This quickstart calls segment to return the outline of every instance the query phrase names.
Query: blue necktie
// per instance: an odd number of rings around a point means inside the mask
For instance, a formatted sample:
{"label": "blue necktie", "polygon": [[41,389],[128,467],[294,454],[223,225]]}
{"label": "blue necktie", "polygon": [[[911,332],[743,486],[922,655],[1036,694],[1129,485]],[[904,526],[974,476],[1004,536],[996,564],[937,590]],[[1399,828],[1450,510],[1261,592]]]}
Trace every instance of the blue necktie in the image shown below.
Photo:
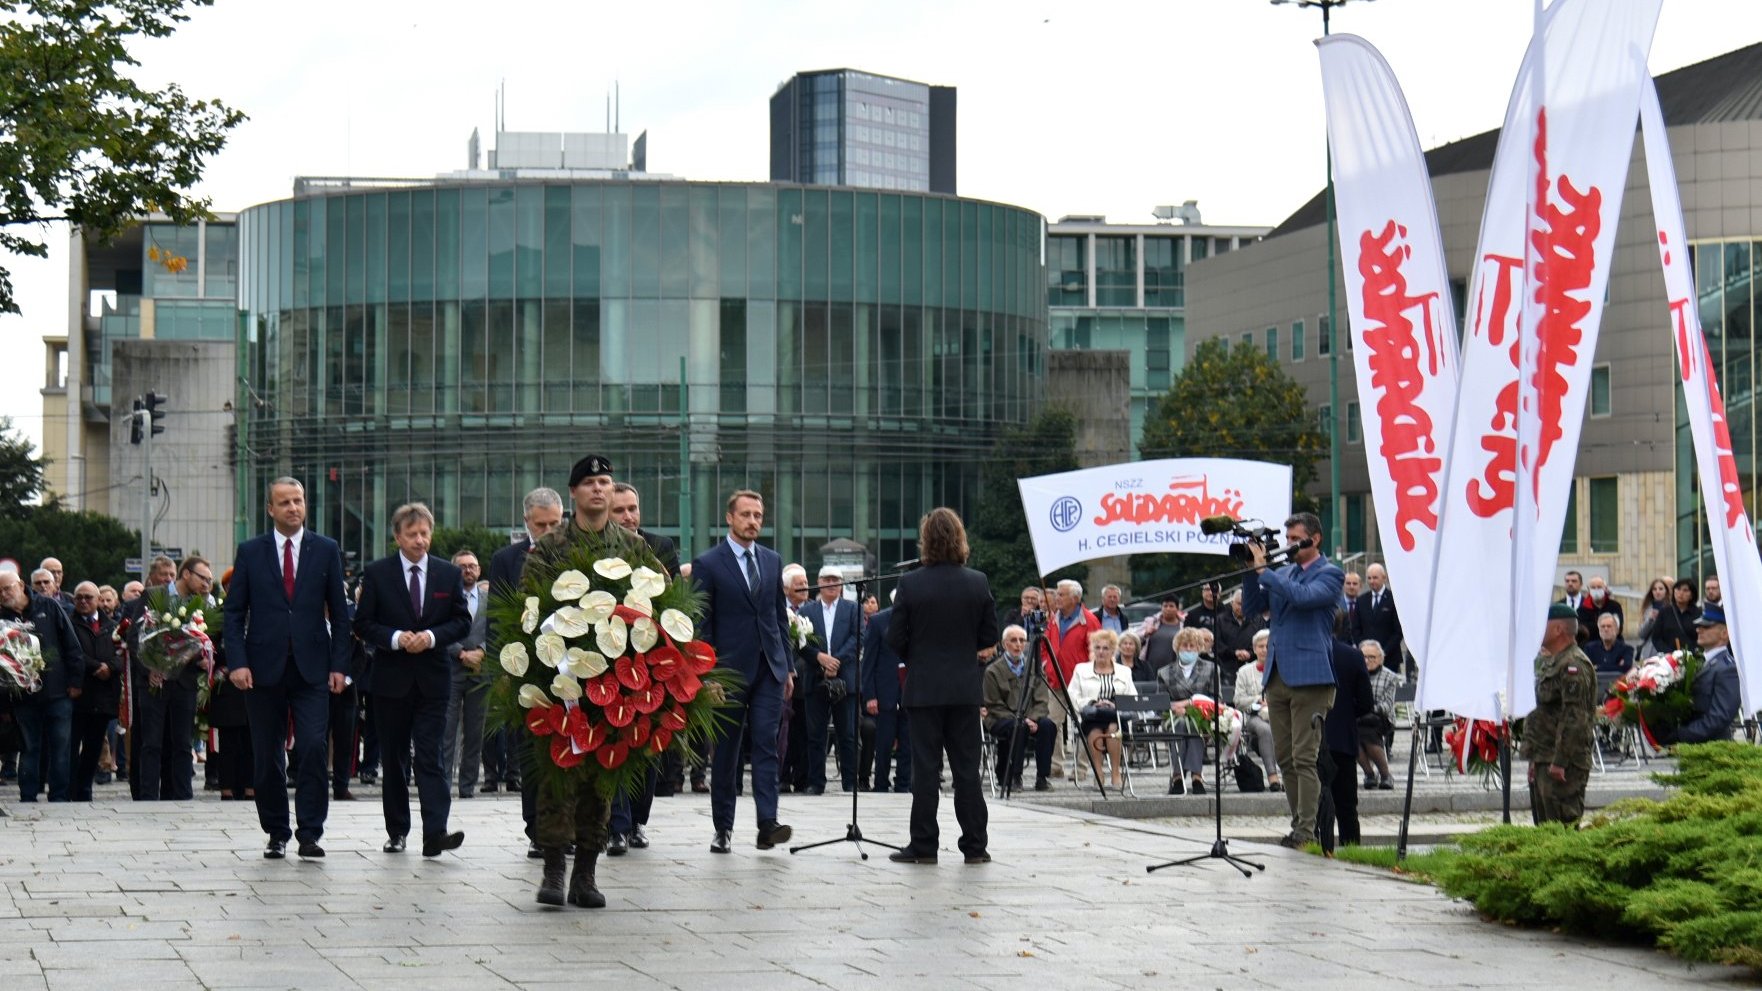
{"label": "blue necktie", "polygon": [[756,592],[758,581],[758,574],[754,554],[750,548],[745,551],[746,563],[746,576],[749,586],[749,591]]}

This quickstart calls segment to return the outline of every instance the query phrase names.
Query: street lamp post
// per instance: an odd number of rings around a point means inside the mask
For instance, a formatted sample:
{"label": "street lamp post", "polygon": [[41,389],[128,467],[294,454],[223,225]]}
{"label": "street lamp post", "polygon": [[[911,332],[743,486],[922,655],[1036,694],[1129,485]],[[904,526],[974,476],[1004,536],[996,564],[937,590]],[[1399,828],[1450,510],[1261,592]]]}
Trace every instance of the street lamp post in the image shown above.
{"label": "street lamp post", "polygon": [[[1337,331],[1337,245],[1335,203],[1331,163],[1331,138],[1327,156],[1325,203],[1326,215],[1328,316],[1327,321],[1327,342],[1329,346],[1329,415],[1328,420],[1330,464],[1330,548],[1337,556],[1343,549],[1343,526],[1344,510],[1341,491],[1341,444],[1339,424],[1341,415],[1338,365],[1340,336]],[[1319,8],[1322,17],[1323,37],[1330,34],[1330,15],[1333,8],[1341,7],[1352,0],[1269,0],[1275,6],[1294,4],[1300,8]]]}

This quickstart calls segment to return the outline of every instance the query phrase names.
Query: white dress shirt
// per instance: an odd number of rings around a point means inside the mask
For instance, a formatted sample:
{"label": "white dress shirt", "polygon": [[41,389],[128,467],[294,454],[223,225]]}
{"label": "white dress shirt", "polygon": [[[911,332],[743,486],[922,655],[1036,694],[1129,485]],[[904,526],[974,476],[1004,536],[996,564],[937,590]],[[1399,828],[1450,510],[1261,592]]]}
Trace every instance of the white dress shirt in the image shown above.
{"label": "white dress shirt", "polygon": [[[419,599],[425,602],[428,589],[427,568],[428,556],[424,555],[420,561],[412,562],[400,553],[398,557],[401,570],[401,583],[407,596],[410,579],[410,571],[413,566],[417,571],[417,579]],[[391,639],[390,647],[394,650],[400,649],[400,639],[405,631],[395,631]],[[432,647],[434,640],[432,633],[425,633],[429,638],[429,646]]]}

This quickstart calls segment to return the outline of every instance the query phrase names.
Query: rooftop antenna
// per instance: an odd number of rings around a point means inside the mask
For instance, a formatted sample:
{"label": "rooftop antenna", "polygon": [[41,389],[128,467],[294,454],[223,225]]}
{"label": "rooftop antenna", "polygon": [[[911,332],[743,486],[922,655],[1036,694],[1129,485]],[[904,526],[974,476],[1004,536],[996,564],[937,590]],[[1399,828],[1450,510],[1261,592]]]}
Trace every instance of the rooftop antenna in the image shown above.
{"label": "rooftop antenna", "polygon": [[615,81],[615,105],[616,111],[612,133],[619,133],[621,130],[621,90],[619,82]]}
{"label": "rooftop antenna", "polygon": [[611,95],[607,93],[606,100],[606,126],[608,133],[610,132],[612,115],[611,104]]}

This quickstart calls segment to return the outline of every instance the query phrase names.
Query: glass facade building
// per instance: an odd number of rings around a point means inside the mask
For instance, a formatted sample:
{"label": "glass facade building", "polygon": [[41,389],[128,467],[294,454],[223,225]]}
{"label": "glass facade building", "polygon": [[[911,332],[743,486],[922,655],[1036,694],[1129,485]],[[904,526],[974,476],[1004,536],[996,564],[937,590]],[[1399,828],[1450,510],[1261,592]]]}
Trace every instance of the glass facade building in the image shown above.
{"label": "glass facade building", "polygon": [[771,99],[771,176],[774,181],[947,193],[956,193],[955,135],[956,89],[845,69],[797,74],[781,86]]}
{"label": "glass facade building", "polygon": [[643,494],[645,527],[679,538],[687,554],[721,538],[725,497],[742,486],[762,491],[782,555],[812,565],[827,540],[852,537],[885,561],[914,556],[917,519],[932,505],[972,506],[979,470],[999,428],[1028,420],[1043,366],[1046,328],[1039,215],[1014,207],[933,195],[777,185],[594,180],[560,182],[519,180],[376,189],[353,186],[262,205],[241,213],[240,519],[257,521],[263,484],[283,472],[307,480],[311,524],[365,559],[387,553],[389,512],[404,500],[427,500],[443,525],[518,526],[523,493],[541,484],[562,489],[572,463],[587,452],[604,453]]}
{"label": "glass facade building", "polygon": [[1057,350],[1121,350],[1129,353],[1131,450],[1136,458],[1145,417],[1150,407],[1167,391],[1185,356],[1185,274],[1188,263],[1228,251],[1259,238],[1267,228],[1215,228],[1195,226],[1109,224],[1102,218],[1066,218],[1048,228],[1045,256],[1045,295],[1049,310],[1050,348]]}
{"label": "glass facade building", "polygon": [[[1757,393],[1754,332],[1762,317],[1762,299],[1756,291],[1757,266],[1762,264],[1762,239],[1703,241],[1691,245],[1699,317],[1725,405],[1726,418],[1744,504],[1751,520],[1757,520],[1759,487],[1756,407]],[[1680,388],[1675,390],[1675,473],[1677,520],[1678,575],[1710,575],[1716,573],[1697,471],[1695,449]]]}

